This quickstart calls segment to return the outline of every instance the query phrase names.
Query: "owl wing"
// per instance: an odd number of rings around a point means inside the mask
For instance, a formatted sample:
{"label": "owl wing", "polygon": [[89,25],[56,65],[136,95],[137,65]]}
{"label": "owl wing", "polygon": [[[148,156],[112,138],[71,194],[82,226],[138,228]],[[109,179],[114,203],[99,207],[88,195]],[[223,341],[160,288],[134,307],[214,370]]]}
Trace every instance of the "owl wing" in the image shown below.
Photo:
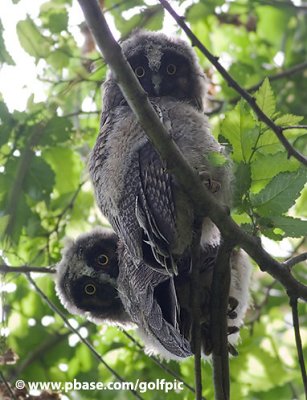
{"label": "owl wing", "polygon": [[176,357],[183,358],[192,355],[189,342],[180,334],[178,322],[178,315],[179,313],[176,294],[173,277],[162,274],[154,270],[143,263],[140,268],[135,268],[130,255],[122,246],[119,254],[121,266],[118,282],[118,290],[126,311],[139,328],[139,332],[146,344],[147,350],[152,350],[168,357]]}
{"label": "owl wing", "polygon": [[135,211],[138,222],[143,231],[143,237],[145,252],[145,260],[146,258],[146,252],[150,251],[157,263],[158,267],[161,273],[161,268],[167,272],[173,271],[177,272],[177,268],[170,251],[170,246],[176,235],[176,219],[175,206],[172,189],[173,183],[173,178],[166,170],[158,154],[148,141],[138,152],[138,157],[140,185],[140,189],[136,201],[136,206]]}

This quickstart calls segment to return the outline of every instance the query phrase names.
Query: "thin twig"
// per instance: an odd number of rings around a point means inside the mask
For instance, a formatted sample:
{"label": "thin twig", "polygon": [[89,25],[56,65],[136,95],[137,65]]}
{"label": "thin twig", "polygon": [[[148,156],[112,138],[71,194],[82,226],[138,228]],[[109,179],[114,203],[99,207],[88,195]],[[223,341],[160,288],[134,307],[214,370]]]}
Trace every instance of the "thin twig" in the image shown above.
{"label": "thin twig", "polygon": [[[192,392],[195,393],[195,389],[193,387],[183,380],[181,376],[175,371],[164,364],[156,357],[152,355],[149,355],[149,358],[155,363],[163,370],[172,376],[179,381],[182,382],[184,386]],[[144,346],[143,346],[132,336],[126,331],[122,331],[123,334],[128,338],[143,352],[144,352]],[[200,400],[206,400],[206,398],[202,396]]]}
{"label": "thin twig", "polygon": [[294,295],[290,295],[290,304],[292,311],[293,323],[295,335],[296,344],[298,356],[299,363],[301,371],[302,378],[304,386],[305,394],[306,400],[307,398],[307,380],[306,369],[304,359],[302,343],[300,332],[299,320],[298,313],[298,300],[296,296]]}
{"label": "thin twig", "polygon": [[229,264],[231,252],[233,248],[233,244],[230,242],[223,241],[219,249],[213,276],[211,299],[211,336],[213,347],[212,355],[214,380],[215,396],[215,400],[229,400],[230,392],[229,372],[228,349],[227,326],[227,314],[230,280],[230,264]]}
{"label": "thin twig", "polygon": [[[52,336],[49,335],[46,340],[41,343],[26,356],[22,361],[18,363],[16,368],[10,373],[9,378],[11,381],[19,378],[22,372],[27,368],[35,361],[40,358],[48,354],[48,351],[58,344],[66,338],[71,334],[71,330],[67,330],[66,332],[62,333],[54,332],[56,333]],[[80,328],[89,326],[91,323],[87,321],[78,328]]]}
{"label": "thin twig", "polygon": [[[68,328],[79,337],[80,341],[85,344],[97,360],[104,365],[107,370],[117,379],[121,382],[125,381],[115,370],[106,363],[102,357],[96,350],[88,340],[82,337],[79,331],[72,326],[66,317],[48,298],[41,290],[36,283],[28,273],[27,277],[29,281],[34,287],[36,291],[47,304],[51,309],[55,313],[60,316],[63,321]],[[134,389],[129,389],[132,394],[138,399],[143,400],[143,399]]]}
{"label": "thin twig", "polygon": [[14,267],[5,265],[0,265],[0,274],[13,273],[27,273],[31,272],[38,273],[43,273],[52,274],[56,273],[56,269],[52,267],[44,267],[26,266],[28,265]]}
{"label": "thin twig", "polygon": [[[268,78],[270,82],[285,78],[295,74],[299,72],[302,72],[307,69],[307,62],[303,62],[303,63],[298,64],[291,67],[278,73],[274,74],[269,74],[265,77]],[[258,90],[263,83],[265,78],[264,78],[254,85],[247,88],[246,91],[248,92],[252,92]],[[232,104],[237,102],[241,98],[238,96],[233,98],[229,101]]]}
{"label": "thin twig", "polygon": [[282,263],[284,266],[290,269],[295,265],[302,262],[307,260],[307,253],[303,253],[296,256],[287,260]]}
{"label": "thin twig", "polygon": [[5,378],[5,377],[1,371],[0,372],[0,377],[2,381],[7,389],[9,393],[12,397],[12,400],[18,400],[10,385]]}
{"label": "thin twig", "polygon": [[193,46],[196,46],[216,68],[227,82],[229,86],[239,93],[242,98],[244,98],[257,115],[258,119],[265,123],[276,135],[287,151],[289,157],[292,156],[299,160],[302,164],[307,166],[307,158],[295,149],[286,138],[283,134],[283,129],[272,121],[261,109],[257,104],[255,99],[233,79],[223,66],[218,62],[219,58],[213,55],[200,41],[193,33],[184,21],[184,19],[178,15],[166,0],[159,0],[163,6],[175,20],[177,23],[184,31],[191,41]]}
{"label": "thin twig", "polygon": [[293,125],[291,126],[286,126],[282,128],[283,130],[298,129],[307,129],[307,125]]}
{"label": "thin twig", "polygon": [[252,308],[256,311],[254,315],[247,321],[245,321],[245,325],[251,325],[256,321],[258,321],[261,315],[262,308],[268,303],[270,296],[271,291],[277,282],[277,280],[273,280],[273,282],[269,285],[266,287],[266,291],[263,300],[258,304],[254,303]]}

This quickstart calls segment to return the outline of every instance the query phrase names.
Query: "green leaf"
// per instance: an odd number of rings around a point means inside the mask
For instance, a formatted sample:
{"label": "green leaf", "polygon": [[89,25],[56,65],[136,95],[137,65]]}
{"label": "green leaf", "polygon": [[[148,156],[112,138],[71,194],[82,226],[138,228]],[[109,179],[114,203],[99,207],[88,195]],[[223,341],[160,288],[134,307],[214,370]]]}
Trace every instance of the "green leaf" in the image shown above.
{"label": "green leaf", "polygon": [[7,107],[5,103],[1,101],[0,102],[0,148],[3,144],[7,143],[12,127],[12,121]]}
{"label": "green leaf", "polygon": [[4,43],[3,34],[3,30],[4,32],[3,26],[1,20],[0,21],[0,64],[3,63],[5,63],[11,65],[15,65],[15,64],[11,56],[7,50]]}
{"label": "green leaf", "polygon": [[302,236],[306,236],[307,230],[307,221],[305,220],[301,220],[297,218],[293,218],[288,216],[275,216],[270,218],[272,222],[275,226],[283,231],[285,236],[297,238]]}
{"label": "green leaf", "polygon": [[275,112],[276,106],[275,98],[268,78],[265,78],[264,82],[263,83],[255,95],[256,101],[261,110],[269,117],[272,117]]}
{"label": "green leaf", "polygon": [[63,31],[67,31],[68,19],[68,15],[65,4],[56,3],[55,1],[50,1],[42,4],[40,8],[40,17],[43,22],[44,26],[49,29],[53,33],[60,33]]}
{"label": "green leaf", "polygon": [[302,168],[295,172],[288,172],[280,173],[272,179],[266,187],[259,193],[250,197],[252,204],[260,215],[269,216],[275,216],[286,212],[295,202],[300,192],[303,188],[306,182],[306,169]]}
{"label": "green leaf", "polygon": [[258,137],[258,130],[249,109],[248,109],[243,101],[241,101],[236,105],[235,109],[227,113],[226,116],[221,125],[221,134],[231,143],[233,150],[233,158],[237,163],[242,162],[248,163],[250,157]]}
{"label": "green leaf", "polygon": [[260,153],[257,154],[257,158],[251,164],[252,188],[253,192],[258,192],[266,186],[270,180],[280,172],[295,171],[300,167],[300,163],[294,158],[288,159],[286,152],[284,151],[268,156]]}
{"label": "green leaf", "polygon": [[50,51],[50,47],[48,42],[46,38],[42,35],[38,28],[34,23],[33,20],[28,17],[27,20],[19,21],[17,25],[17,32],[20,43],[25,51],[29,54],[37,59],[47,57]]}
{"label": "green leaf", "polygon": [[245,193],[247,193],[250,187],[251,183],[251,172],[250,165],[242,162],[237,166],[235,173],[235,181],[234,202],[234,206],[239,208],[240,209],[245,209],[242,205],[242,198]]}
{"label": "green leaf", "polygon": [[60,49],[55,49],[57,50],[52,51],[48,57],[47,57],[46,61],[56,69],[63,69],[63,68],[68,66],[69,65],[69,61],[70,59],[69,54],[67,54]]}
{"label": "green leaf", "polygon": [[49,163],[56,175],[56,181],[55,188],[59,194],[62,194],[75,191],[80,181],[80,176],[81,172],[84,168],[84,164],[81,161],[77,153],[69,148],[59,147],[55,147],[48,149],[44,150],[42,154],[45,160]]}
{"label": "green leaf", "polygon": [[49,201],[49,196],[52,191],[55,180],[55,175],[53,171],[49,165],[40,157],[33,157],[32,159],[30,168],[25,180],[24,185],[24,189],[27,194],[35,201],[39,201],[43,200],[47,202]]}
{"label": "green leaf", "polygon": [[304,118],[304,117],[291,114],[285,114],[275,119],[274,123],[281,126],[285,126],[298,125]]}
{"label": "green leaf", "polygon": [[210,152],[207,157],[209,162],[211,166],[215,167],[219,167],[225,165],[227,162],[227,158],[222,153],[218,152]]}
{"label": "green leaf", "polygon": [[67,118],[65,118],[56,116],[50,119],[46,125],[44,134],[40,142],[41,145],[55,145],[66,142],[70,137],[72,126],[71,121]]}

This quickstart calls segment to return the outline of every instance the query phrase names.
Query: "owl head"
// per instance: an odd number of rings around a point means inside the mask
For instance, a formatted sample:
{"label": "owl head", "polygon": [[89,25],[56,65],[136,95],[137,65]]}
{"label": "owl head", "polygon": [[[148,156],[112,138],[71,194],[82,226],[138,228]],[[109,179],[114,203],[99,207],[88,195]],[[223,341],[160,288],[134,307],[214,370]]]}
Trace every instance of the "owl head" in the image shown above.
{"label": "owl head", "polygon": [[117,279],[119,271],[118,267],[117,248],[117,237],[110,229],[104,228],[98,228],[88,233],[84,234],[78,237],[76,241],[71,241],[65,246],[62,259],[57,267],[56,280],[56,291],[64,307],[72,313],[86,316],[89,319],[97,323],[106,322],[118,325],[125,325],[130,320],[124,309],[123,305],[118,295],[117,286]]}
{"label": "owl head", "polygon": [[[133,70],[143,88],[151,98],[168,96],[183,102],[187,102],[195,107],[199,110],[203,110],[203,99],[205,95],[205,78],[192,47],[184,41],[178,38],[168,37],[163,33],[138,30],[121,44],[122,50]],[[112,72],[109,77],[112,81]]]}

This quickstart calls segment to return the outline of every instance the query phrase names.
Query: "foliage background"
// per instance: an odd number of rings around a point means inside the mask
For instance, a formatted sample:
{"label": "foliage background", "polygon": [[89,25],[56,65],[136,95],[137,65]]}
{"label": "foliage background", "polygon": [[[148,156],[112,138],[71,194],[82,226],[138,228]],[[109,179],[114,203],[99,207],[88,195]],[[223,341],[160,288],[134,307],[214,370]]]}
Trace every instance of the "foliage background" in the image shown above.
{"label": "foliage background", "polygon": [[[70,28],[69,13],[77,4],[68,0],[53,0],[42,4],[37,18],[28,17],[19,21],[16,27],[20,44],[38,66],[38,77],[44,84],[47,100],[38,104],[31,95],[24,111],[9,110],[4,100],[0,98],[0,204],[1,264],[40,266],[54,265],[59,260],[64,236],[74,236],[104,222],[95,205],[86,167],[87,157],[97,135],[101,102],[100,86],[105,77],[106,67],[96,50],[86,29],[80,29],[84,37],[84,46],[78,46]],[[202,55],[197,54],[209,78],[209,94],[220,101],[208,103],[214,135],[229,146],[234,162],[237,180],[234,202],[233,216],[246,230],[265,236],[264,242],[275,256],[290,256],[306,250],[305,232],[307,215],[306,171],[294,159],[287,159],[287,154],[272,132],[257,120],[246,104],[238,99],[237,95],[212,68]],[[222,0],[177,2],[193,31],[221,61],[240,84],[247,89],[261,82],[267,76],[273,76],[307,60],[307,6],[294,6],[290,0],[241,0],[229,2]],[[5,378],[13,383],[17,379],[28,381],[110,381],[114,379],[104,366],[96,361],[88,348],[80,342],[43,300],[24,275],[14,273],[4,276],[1,289],[2,319],[1,353],[9,346],[19,357],[18,363],[3,367]],[[233,399],[304,399],[303,389],[297,357],[288,298],[279,284],[255,267],[252,287],[253,307],[247,315],[238,357],[231,360],[231,391]],[[93,326],[80,318],[67,315],[70,320],[90,341],[107,362],[127,381],[165,379],[171,382],[174,378],[158,366],[117,329]],[[263,83],[256,95],[258,103],[269,116],[282,125],[307,124],[306,110],[307,96],[307,66],[298,71]],[[136,27],[157,30],[163,29],[164,13],[157,1],[112,1],[104,0],[105,14],[124,38]],[[61,308],[54,291],[54,285],[50,274],[35,274],[36,283],[51,301]],[[180,363],[171,362],[166,365],[193,386],[193,359]],[[306,151],[307,130],[291,129],[286,133],[289,140],[302,152]],[[14,61],[8,51],[0,19],[0,65],[13,65]],[[210,364],[203,362],[204,394],[209,400],[213,398]],[[307,351],[306,304],[299,304],[301,326],[305,355]],[[96,391],[65,393],[69,399],[94,399],[100,396]],[[187,388],[179,394],[167,393],[167,399],[193,399],[193,394]],[[104,391],[104,398],[117,399],[133,398],[129,393]],[[294,272],[301,282],[306,282],[306,272],[303,265],[297,265]],[[148,392],[141,395],[146,399],[160,399],[163,393]],[[1,79],[7,79],[0,68]],[[12,0],[17,8],[20,1]]]}

